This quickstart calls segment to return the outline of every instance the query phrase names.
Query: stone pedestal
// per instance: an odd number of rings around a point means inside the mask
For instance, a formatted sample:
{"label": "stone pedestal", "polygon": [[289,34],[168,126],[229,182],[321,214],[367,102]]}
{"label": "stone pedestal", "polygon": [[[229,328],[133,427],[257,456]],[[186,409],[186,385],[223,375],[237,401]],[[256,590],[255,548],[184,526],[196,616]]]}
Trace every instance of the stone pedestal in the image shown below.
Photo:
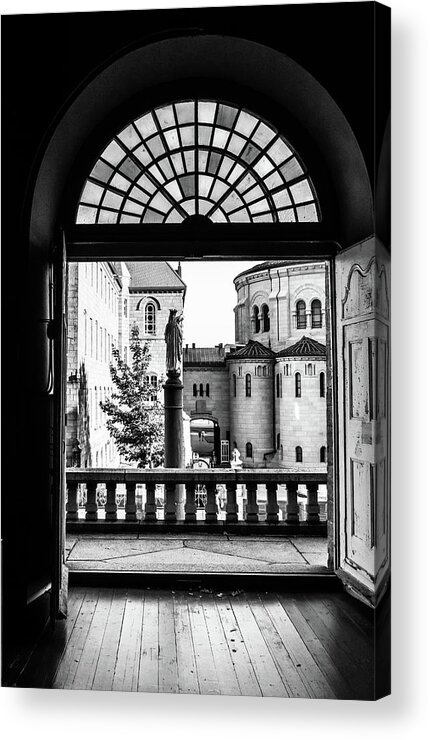
{"label": "stone pedestal", "polygon": [[[165,460],[164,464],[166,468],[182,468],[184,464],[183,413],[183,385],[178,374],[169,370],[167,380],[163,387],[164,391],[165,435]],[[175,497],[176,519],[180,521],[185,520],[185,489],[184,485],[177,485],[175,488]],[[172,518],[171,513],[169,511],[169,518]]]}

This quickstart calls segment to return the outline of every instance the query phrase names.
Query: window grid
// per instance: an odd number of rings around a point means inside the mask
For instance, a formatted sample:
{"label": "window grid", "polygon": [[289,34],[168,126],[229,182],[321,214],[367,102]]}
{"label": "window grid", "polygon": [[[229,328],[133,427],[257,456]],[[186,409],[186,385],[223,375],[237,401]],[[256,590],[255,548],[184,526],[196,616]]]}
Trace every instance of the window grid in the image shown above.
{"label": "window grid", "polygon": [[187,100],[165,105],[148,112],[128,125],[113,138],[100,155],[84,185],[77,211],[77,223],[178,223],[195,214],[203,215],[215,222],[316,222],[320,220],[320,210],[311,181],[304,166],[288,142],[273,127],[245,109],[229,104],[206,100]]}

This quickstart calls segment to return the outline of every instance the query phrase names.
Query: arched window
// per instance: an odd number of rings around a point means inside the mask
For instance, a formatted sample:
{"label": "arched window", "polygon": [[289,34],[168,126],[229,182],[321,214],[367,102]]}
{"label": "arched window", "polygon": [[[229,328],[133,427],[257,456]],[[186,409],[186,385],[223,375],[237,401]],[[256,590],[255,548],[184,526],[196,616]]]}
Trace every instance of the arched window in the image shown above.
{"label": "arched window", "polygon": [[276,376],[276,397],[280,398],[280,375],[279,372]]}
{"label": "arched window", "polygon": [[204,216],[212,222],[272,223],[287,222],[319,222],[320,216],[312,184],[304,166],[289,143],[272,125],[261,120],[251,112],[234,105],[211,100],[188,99],[172,102],[147,111],[124,128],[109,142],[92,168],[82,190],[76,220],[78,224],[159,223],[179,223],[194,215]]}
{"label": "arched window", "polygon": [[245,393],[246,397],[251,397],[251,376],[248,372],[245,377]]}
{"label": "arched window", "polygon": [[326,447],[324,446],[323,445],[320,449],[320,462],[325,463],[326,461]]}
{"label": "arched window", "polygon": [[206,397],[209,397],[210,393],[210,386],[207,382],[206,387]]}
{"label": "arched window", "polygon": [[256,373],[259,378],[261,375],[262,370],[261,366],[258,366],[256,370]]}
{"label": "arched window", "polygon": [[262,331],[267,333],[270,329],[269,307],[265,304],[263,304],[261,308],[261,309]]}
{"label": "arched window", "polygon": [[248,458],[252,458],[253,451],[252,449],[252,445],[249,441],[247,444],[246,442],[246,457]]}
{"label": "arched window", "polygon": [[311,322],[312,328],[322,328],[322,321],[321,300],[316,299],[311,302]]}
{"label": "arched window", "polygon": [[265,366],[263,366],[263,377],[266,377],[267,375],[267,367]]}
{"label": "arched window", "polygon": [[295,397],[301,397],[301,377],[300,373],[297,372],[295,375]]}
{"label": "arched window", "polygon": [[233,396],[236,397],[237,391],[237,379],[236,374],[233,374]]}
{"label": "arched window", "polygon": [[276,442],[276,449],[279,450],[280,448],[280,433],[277,433]]}
{"label": "arched window", "polygon": [[302,447],[300,446],[296,446],[295,450],[296,456],[296,462],[303,462],[303,458]]}
{"label": "arched window", "polygon": [[198,394],[197,389],[197,384],[193,384],[193,396],[196,397],[197,397]]}
{"label": "arched window", "polygon": [[200,397],[203,397],[204,393],[204,390],[203,385],[204,384],[200,383],[199,388],[199,393]]}
{"label": "arched window", "polygon": [[320,397],[325,397],[325,374],[326,373],[322,372],[320,374]]}
{"label": "arched window", "polygon": [[254,330],[255,334],[260,332],[260,327],[259,310],[257,306],[254,306],[253,312],[254,326]]}
{"label": "arched window", "polygon": [[145,305],[144,322],[144,330],[146,334],[156,334],[155,305],[150,302]]}
{"label": "arched window", "polygon": [[307,368],[307,373],[308,375],[312,375],[313,374],[312,371],[312,364],[310,363],[308,363]]}
{"label": "arched window", "polygon": [[299,300],[296,305],[296,325],[297,329],[306,329],[306,305],[303,300]]}
{"label": "arched window", "polygon": [[150,397],[151,401],[156,401],[157,399],[157,394],[156,390],[158,390],[158,379],[156,375],[151,375],[150,378],[150,383],[151,385],[155,390],[154,394],[153,392]]}
{"label": "arched window", "polygon": [[124,299],[123,309],[124,317],[127,317],[128,313],[128,303],[127,299]]}
{"label": "arched window", "polygon": [[283,453],[284,455],[283,446],[281,443],[280,450],[280,459],[283,459]]}

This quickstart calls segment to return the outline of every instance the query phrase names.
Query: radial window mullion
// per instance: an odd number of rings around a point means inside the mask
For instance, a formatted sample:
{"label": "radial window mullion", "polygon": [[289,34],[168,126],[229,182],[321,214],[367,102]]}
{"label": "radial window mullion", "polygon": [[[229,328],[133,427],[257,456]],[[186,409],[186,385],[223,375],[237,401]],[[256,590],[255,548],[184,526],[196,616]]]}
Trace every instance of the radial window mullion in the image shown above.
{"label": "radial window mullion", "polygon": [[[167,143],[166,139],[164,135],[164,131],[161,125],[155,112],[153,112],[153,119],[160,137],[165,147],[167,158],[170,164],[173,173],[174,175],[176,171],[171,158],[171,152]],[[161,156],[157,158],[156,157],[155,162],[165,178],[168,182],[167,178],[162,171],[158,163],[162,158]],[[173,115],[176,122],[176,115],[175,106],[172,104]],[[161,185],[165,191],[164,184]],[[179,139],[179,130],[178,132],[178,141]],[[176,203],[173,204],[176,206]]]}

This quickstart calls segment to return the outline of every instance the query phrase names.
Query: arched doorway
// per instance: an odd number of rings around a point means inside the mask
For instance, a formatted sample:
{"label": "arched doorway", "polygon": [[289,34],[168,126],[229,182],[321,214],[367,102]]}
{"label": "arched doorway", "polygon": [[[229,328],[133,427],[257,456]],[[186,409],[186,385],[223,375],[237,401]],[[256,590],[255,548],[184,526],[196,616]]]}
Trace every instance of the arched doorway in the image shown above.
{"label": "arched doorway", "polygon": [[[61,313],[64,259],[138,259],[188,257],[192,238],[192,257],[262,255],[303,260],[316,256],[330,260],[332,286],[337,283],[328,308],[340,354],[332,342],[331,359],[335,365],[343,351],[343,342],[356,342],[355,336],[344,339],[343,322],[360,315],[363,306],[347,307],[348,300],[356,291],[356,274],[371,282],[375,272],[383,282],[384,249],[379,249],[379,264],[374,259],[375,250],[372,199],[369,181],[361,152],[346,119],[326,90],[299,65],[278,52],[242,39],[211,36],[167,38],[135,49],[107,67],[78,94],[57,126],[46,149],[38,171],[32,200],[30,238],[33,263],[38,268],[39,286],[48,295],[50,250],[53,239],[59,244],[57,230],[61,220],[65,228],[65,252],[57,261],[58,309]],[[320,222],[208,224],[207,220],[185,219],[183,224],[119,223],[75,223],[74,214],[83,183],[101,148],[100,143],[108,144],[114,134],[142,110],[141,94],[155,106],[171,99],[172,84],[197,98],[204,85],[214,95],[219,87],[242,107],[251,97],[258,112],[264,108],[269,119],[280,123],[279,129],[291,129],[293,144],[306,160],[321,195],[321,209],[328,216]],[[329,459],[332,487],[337,486],[331,523],[334,536],[333,563],[365,588],[374,589],[367,545],[358,557],[361,564],[357,569],[355,561],[345,567],[347,546],[339,527],[339,519],[350,511],[350,490],[342,500],[341,487],[348,487],[349,478],[339,447],[353,430],[348,428],[343,387],[336,382],[338,368],[331,368],[332,385],[326,391],[331,405],[334,459]],[[50,343],[47,339],[38,360],[41,374],[49,364]],[[333,263],[342,249],[358,243],[357,249],[339,257],[336,270]],[[116,91],[114,96],[99,95],[108,83]],[[378,570],[381,583],[387,571],[385,559]],[[61,361],[61,341],[57,333],[57,366]],[[57,424],[62,425],[62,415],[57,402]],[[202,78],[196,81],[191,71],[197,68]],[[61,483],[61,472],[57,464],[57,488]],[[357,472],[356,486],[366,486]],[[226,50],[233,64],[224,64]],[[371,461],[360,460],[359,465],[374,465]],[[339,429],[335,421],[339,411],[341,422]],[[367,324],[362,331],[372,332],[371,324]],[[70,125],[73,120],[74,136],[70,137]],[[60,523],[62,501],[57,506]],[[129,73],[138,68],[139,75]],[[321,114],[314,116],[315,106]]]}

